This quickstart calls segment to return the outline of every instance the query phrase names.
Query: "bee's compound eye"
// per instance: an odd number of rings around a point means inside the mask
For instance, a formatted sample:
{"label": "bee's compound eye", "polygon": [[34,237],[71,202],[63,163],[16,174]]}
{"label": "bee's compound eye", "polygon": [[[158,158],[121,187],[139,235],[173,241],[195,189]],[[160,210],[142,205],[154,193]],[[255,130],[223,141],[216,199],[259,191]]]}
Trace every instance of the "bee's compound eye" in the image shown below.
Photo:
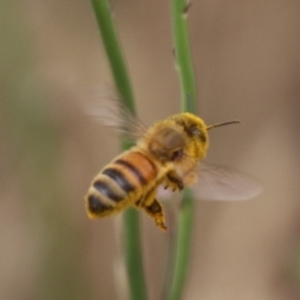
{"label": "bee's compound eye", "polygon": [[191,126],[188,130],[190,135],[193,136],[198,136],[201,132],[197,126]]}
{"label": "bee's compound eye", "polygon": [[205,134],[203,133],[201,129],[200,129],[196,126],[192,126],[189,130],[191,136],[193,137],[197,137],[203,142],[207,141],[206,140]]}
{"label": "bee's compound eye", "polygon": [[174,151],[172,155],[172,161],[179,159],[183,157],[183,149],[179,149],[175,151]]}

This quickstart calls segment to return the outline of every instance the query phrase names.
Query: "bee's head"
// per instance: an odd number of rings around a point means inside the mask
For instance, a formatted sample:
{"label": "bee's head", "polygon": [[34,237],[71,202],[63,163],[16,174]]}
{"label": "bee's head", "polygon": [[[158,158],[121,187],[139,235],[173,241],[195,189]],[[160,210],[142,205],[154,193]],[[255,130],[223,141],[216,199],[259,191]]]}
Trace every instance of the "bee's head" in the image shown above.
{"label": "bee's head", "polygon": [[205,157],[206,153],[209,143],[209,139],[207,131],[207,127],[205,123],[202,119],[195,115],[191,113],[184,113],[176,115],[171,117],[176,124],[182,127],[183,131],[186,135],[188,143],[187,144],[187,152],[193,157],[197,159],[201,159],[201,158]]}
{"label": "bee's head", "polygon": [[201,159],[201,158],[205,157],[209,144],[209,140],[208,131],[212,128],[235,123],[239,123],[239,121],[233,121],[216,124],[207,126],[203,120],[197,116],[191,113],[183,113],[171,117],[175,122],[177,124],[182,127],[187,137],[188,142],[187,145],[187,149],[190,155],[197,159]]}
{"label": "bee's head", "polygon": [[144,138],[144,144],[157,159],[163,162],[167,162],[172,161],[172,162],[179,161],[185,157],[189,157],[196,160],[204,158],[206,154],[209,144],[208,130],[214,127],[237,122],[237,121],[230,122],[207,126],[203,120],[197,116],[191,113],[182,113],[180,114],[174,115],[166,119],[155,124]]}

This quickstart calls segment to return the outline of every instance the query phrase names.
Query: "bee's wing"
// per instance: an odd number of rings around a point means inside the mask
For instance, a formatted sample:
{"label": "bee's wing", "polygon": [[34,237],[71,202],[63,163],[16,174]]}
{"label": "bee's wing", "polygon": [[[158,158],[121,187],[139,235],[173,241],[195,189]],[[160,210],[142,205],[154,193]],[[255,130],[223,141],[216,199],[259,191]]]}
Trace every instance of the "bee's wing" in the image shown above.
{"label": "bee's wing", "polygon": [[198,182],[194,185],[193,189],[195,197],[205,200],[245,200],[253,198],[262,192],[262,187],[258,181],[251,177],[226,167],[218,166],[201,162],[198,172]]}
{"label": "bee's wing", "polygon": [[[196,183],[191,187],[196,199],[207,200],[235,201],[251,199],[260,194],[262,190],[261,184],[256,180],[250,176],[241,173],[226,167],[218,166],[202,162],[196,171],[198,179]],[[159,198],[166,199],[173,197],[173,192],[168,189],[167,190],[159,186],[158,193]],[[190,181],[186,176],[194,175],[193,169],[189,169],[192,171],[182,175],[184,181]]]}
{"label": "bee's wing", "polygon": [[110,93],[101,91],[97,97],[97,101],[89,105],[87,109],[87,113],[98,121],[100,121],[103,125],[111,127],[117,130],[131,140],[135,141],[144,136],[147,131],[147,127],[143,124],[139,118],[132,113],[130,111],[117,96],[116,93]]}

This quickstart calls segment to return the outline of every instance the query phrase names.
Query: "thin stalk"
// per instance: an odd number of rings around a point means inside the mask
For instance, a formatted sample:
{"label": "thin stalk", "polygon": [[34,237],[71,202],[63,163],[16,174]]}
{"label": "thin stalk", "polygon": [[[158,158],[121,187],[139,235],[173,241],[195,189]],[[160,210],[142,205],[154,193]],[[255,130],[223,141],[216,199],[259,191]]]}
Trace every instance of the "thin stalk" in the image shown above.
{"label": "thin stalk", "polygon": [[170,300],[177,300],[181,299],[188,271],[188,264],[189,260],[192,237],[192,233],[194,214],[194,200],[189,189],[186,189],[184,192],[183,199],[181,204],[177,237],[177,240],[174,258],[175,256],[175,262],[173,266],[173,275],[172,282],[170,286],[169,293],[167,299]]}
{"label": "thin stalk", "polygon": [[[120,101],[135,115],[135,110],[134,99],[129,77],[116,30],[111,14],[111,10],[107,0],[91,0],[96,16],[103,42],[117,89],[120,95]],[[131,300],[147,300],[147,293],[143,267],[141,245],[139,227],[139,217],[138,212],[132,209],[130,209],[124,212],[124,224],[125,228],[124,232],[125,246],[125,257]],[[122,147],[124,149],[128,148],[130,144],[123,140]]]}
{"label": "thin stalk", "polygon": [[[176,64],[179,74],[181,86],[182,100],[182,110],[196,113],[196,82],[194,73],[191,53],[189,41],[188,30],[187,14],[189,6],[185,0],[171,0],[172,20],[174,37]],[[173,268],[173,276],[167,299],[170,300],[177,300],[181,299],[186,280],[192,237],[192,233],[194,214],[194,200],[191,192],[189,189],[185,189],[183,193],[183,197],[179,216],[178,231]]]}
{"label": "thin stalk", "polygon": [[102,39],[109,62],[114,80],[117,88],[120,95],[120,101],[123,101],[127,108],[135,115],[135,105],[134,98],[128,73],[125,60],[123,56],[121,46],[118,37],[116,28],[114,24],[109,3],[107,0],[91,0],[96,16]]}
{"label": "thin stalk", "polygon": [[197,113],[196,102],[196,83],[191,52],[189,40],[188,29],[188,13],[189,5],[186,0],[171,0],[172,23],[173,27],[174,44],[176,63],[180,79],[182,98],[182,111],[188,111],[193,113]]}

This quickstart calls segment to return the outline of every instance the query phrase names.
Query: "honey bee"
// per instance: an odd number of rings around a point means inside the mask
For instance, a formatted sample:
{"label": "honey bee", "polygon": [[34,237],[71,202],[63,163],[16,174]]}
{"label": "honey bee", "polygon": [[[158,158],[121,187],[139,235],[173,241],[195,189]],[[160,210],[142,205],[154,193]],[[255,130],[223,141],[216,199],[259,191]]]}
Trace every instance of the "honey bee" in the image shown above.
{"label": "honey bee", "polygon": [[[158,122],[148,129],[134,116],[127,112],[122,114],[126,117],[126,125],[112,125],[124,130],[136,139],[136,145],[121,154],[114,159],[99,172],[93,180],[85,198],[86,207],[88,216],[93,219],[111,216],[120,212],[131,206],[145,211],[163,231],[167,230],[165,216],[162,205],[157,198],[158,187],[162,186],[166,189],[174,191],[180,191],[185,187],[194,186],[199,176],[208,188],[212,190],[213,199],[221,198],[214,188],[219,185],[223,189],[236,189],[236,185],[228,184],[226,177],[229,173],[229,181],[234,177],[242,178],[234,173],[219,167],[212,167],[206,164],[199,168],[199,163],[206,155],[209,144],[208,131],[213,128],[239,122],[234,121],[207,126],[203,120],[194,114],[187,112],[173,115],[166,119]],[[258,190],[255,184],[242,179],[243,185],[246,181],[249,185],[246,189],[247,198],[257,194]],[[204,197],[210,198],[204,191]],[[241,180],[236,181],[241,185]],[[238,196],[243,196],[243,191]],[[212,185],[214,181],[218,183]]]}

